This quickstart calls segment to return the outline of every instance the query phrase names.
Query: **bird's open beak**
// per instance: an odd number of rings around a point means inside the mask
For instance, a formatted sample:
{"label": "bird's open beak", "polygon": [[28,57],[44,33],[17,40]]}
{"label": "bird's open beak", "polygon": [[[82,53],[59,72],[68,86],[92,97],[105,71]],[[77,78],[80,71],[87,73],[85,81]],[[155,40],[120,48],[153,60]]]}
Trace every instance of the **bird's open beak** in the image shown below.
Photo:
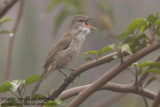
{"label": "bird's open beak", "polygon": [[88,24],[88,19],[85,23],[88,28],[91,28],[96,29],[96,28]]}

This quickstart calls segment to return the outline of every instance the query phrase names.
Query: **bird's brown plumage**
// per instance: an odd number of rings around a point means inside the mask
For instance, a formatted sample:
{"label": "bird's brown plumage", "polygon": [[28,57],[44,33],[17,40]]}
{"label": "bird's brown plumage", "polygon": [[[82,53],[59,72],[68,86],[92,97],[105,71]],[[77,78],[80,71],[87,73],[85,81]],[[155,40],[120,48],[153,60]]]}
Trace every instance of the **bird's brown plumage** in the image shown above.
{"label": "bird's brown plumage", "polygon": [[45,63],[43,67],[44,70],[40,78],[34,88],[32,92],[32,96],[38,89],[40,84],[49,74],[57,69],[57,70],[61,69],[69,64],[70,64],[74,57],[78,54],[80,50],[84,40],[85,40],[85,35],[89,33],[90,32],[90,28],[84,23],[89,20],[89,17],[88,17],[84,15],[76,15],[72,20],[68,31],[65,33],[53,47],[51,51],[50,51],[48,55]]}
{"label": "bird's brown plumage", "polygon": [[[43,67],[46,71],[53,62],[54,64],[55,57],[59,52],[68,48],[71,43],[71,39],[72,39],[68,33],[68,32],[63,35],[65,36],[63,39],[63,37],[57,42],[49,53],[47,57],[46,61]],[[63,48],[62,46],[63,44]]]}

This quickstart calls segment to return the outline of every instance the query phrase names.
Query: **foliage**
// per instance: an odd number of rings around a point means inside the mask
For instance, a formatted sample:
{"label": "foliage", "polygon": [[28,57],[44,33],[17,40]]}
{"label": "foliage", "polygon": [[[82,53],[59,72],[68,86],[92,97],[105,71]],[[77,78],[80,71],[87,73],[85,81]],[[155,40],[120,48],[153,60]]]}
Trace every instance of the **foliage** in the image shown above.
{"label": "foliage", "polygon": [[[101,49],[102,50],[95,51],[91,51],[85,52],[82,56],[90,54],[100,57],[102,57],[103,54],[107,52],[114,51],[120,51],[128,53],[130,55],[131,55],[136,52],[140,50],[153,42],[155,42],[151,39],[155,36],[160,36],[160,23],[159,14],[157,13],[156,15],[150,14],[146,19],[140,18],[136,19],[130,23],[124,31],[124,32],[121,33],[120,36],[121,39],[124,39],[125,40],[116,47],[115,44],[106,46]],[[152,72],[156,74],[160,74],[160,64],[159,62],[149,61],[145,61],[139,64],[137,62],[132,64],[131,67],[133,67],[137,73],[135,74],[140,75],[146,72]],[[147,86],[155,80],[157,79],[153,76],[146,82],[145,87]],[[94,58],[88,57],[84,60],[91,60]],[[120,57],[120,56],[115,55],[113,58],[116,59]],[[151,35],[148,35],[147,31],[149,31]]]}
{"label": "foliage", "polygon": [[[0,26],[5,23],[11,21],[11,19],[6,17],[2,17],[0,20]],[[0,34],[10,34],[11,32],[7,30],[0,30]]]}
{"label": "foliage", "polygon": [[11,91],[11,88],[13,92],[16,92],[18,88],[20,88],[21,86],[21,88],[25,86],[23,85],[28,86],[28,85],[33,83],[37,81],[38,81],[38,80],[40,76],[41,75],[33,75],[29,77],[25,80],[21,80],[17,79],[19,80],[14,80],[10,82],[9,81],[5,81],[0,87],[0,93],[2,92],[6,92]]}
{"label": "foliage", "polygon": [[0,93],[2,92],[6,92],[11,90],[9,89],[12,88],[12,85],[9,81],[5,81],[0,87]]}
{"label": "foliage", "polygon": [[[89,51],[82,54],[82,56],[90,54],[92,54],[96,56],[96,58],[101,57],[102,57],[103,54],[107,52],[111,51],[115,49],[115,44],[111,44],[113,45],[109,45],[104,47],[100,50],[96,51]],[[88,57],[84,60],[92,60],[92,58],[90,57]]]}
{"label": "foliage", "polygon": [[121,33],[120,37],[121,39],[126,37],[131,34],[133,34],[136,29],[138,29],[143,28],[147,26],[147,24],[146,20],[143,19],[143,18],[140,18],[136,19],[129,24],[124,32]]}
{"label": "foliage", "polygon": [[39,77],[40,79],[40,75],[35,75],[31,76],[25,80],[25,86],[26,86],[35,82],[38,81]]}
{"label": "foliage", "polygon": [[11,21],[11,19],[9,18],[4,17],[0,19],[0,25],[1,25],[6,22]]}
{"label": "foliage", "polygon": [[[16,92],[20,91],[21,94],[22,92],[22,90],[27,87],[27,86],[36,82],[40,77],[40,75],[33,75],[29,77],[24,80],[19,80],[21,79],[10,81],[12,82],[6,81],[0,86],[0,93],[10,92],[14,93],[14,96]],[[34,94],[32,99],[28,96],[24,97],[24,102],[26,105],[28,101],[39,101],[44,100],[47,98],[44,95],[40,94]],[[50,101],[44,106],[47,107],[52,107],[58,105],[65,105],[65,103],[63,103],[60,99],[56,98],[54,101]],[[10,101],[11,100],[6,100],[6,102],[2,103],[1,106],[4,107],[6,106],[4,105],[9,103],[13,105],[14,106],[19,103],[21,107],[23,105],[20,102],[21,97],[20,99],[18,98],[16,98],[20,100],[16,100],[14,97],[14,99]]]}
{"label": "foliage", "polygon": [[64,105],[62,106],[66,105],[66,104],[62,102],[59,98],[55,98],[54,102],[53,100],[52,102],[51,100],[47,102],[44,106],[45,107],[55,107],[57,105]]}

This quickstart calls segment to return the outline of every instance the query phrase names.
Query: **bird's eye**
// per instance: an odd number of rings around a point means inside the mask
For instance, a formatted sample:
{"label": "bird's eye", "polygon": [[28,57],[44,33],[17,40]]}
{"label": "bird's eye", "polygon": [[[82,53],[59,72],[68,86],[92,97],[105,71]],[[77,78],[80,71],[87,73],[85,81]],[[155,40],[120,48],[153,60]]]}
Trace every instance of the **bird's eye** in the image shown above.
{"label": "bird's eye", "polygon": [[83,22],[82,18],[81,20],[80,18],[79,22]]}

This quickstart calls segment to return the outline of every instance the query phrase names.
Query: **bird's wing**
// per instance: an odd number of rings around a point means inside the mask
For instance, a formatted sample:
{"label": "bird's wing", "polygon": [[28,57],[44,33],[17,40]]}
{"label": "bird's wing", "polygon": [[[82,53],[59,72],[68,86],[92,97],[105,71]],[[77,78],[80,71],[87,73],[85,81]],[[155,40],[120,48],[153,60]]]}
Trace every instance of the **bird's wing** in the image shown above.
{"label": "bird's wing", "polygon": [[72,41],[72,37],[67,33],[65,34],[63,34],[65,35],[61,37],[58,42],[57,42],[49,53],[46,60],[45,65],[43,67],[44,69],[48,69],[48,68],[52,62],[53,62],[55,57],[58,53],[59,52],[68,48]]}

